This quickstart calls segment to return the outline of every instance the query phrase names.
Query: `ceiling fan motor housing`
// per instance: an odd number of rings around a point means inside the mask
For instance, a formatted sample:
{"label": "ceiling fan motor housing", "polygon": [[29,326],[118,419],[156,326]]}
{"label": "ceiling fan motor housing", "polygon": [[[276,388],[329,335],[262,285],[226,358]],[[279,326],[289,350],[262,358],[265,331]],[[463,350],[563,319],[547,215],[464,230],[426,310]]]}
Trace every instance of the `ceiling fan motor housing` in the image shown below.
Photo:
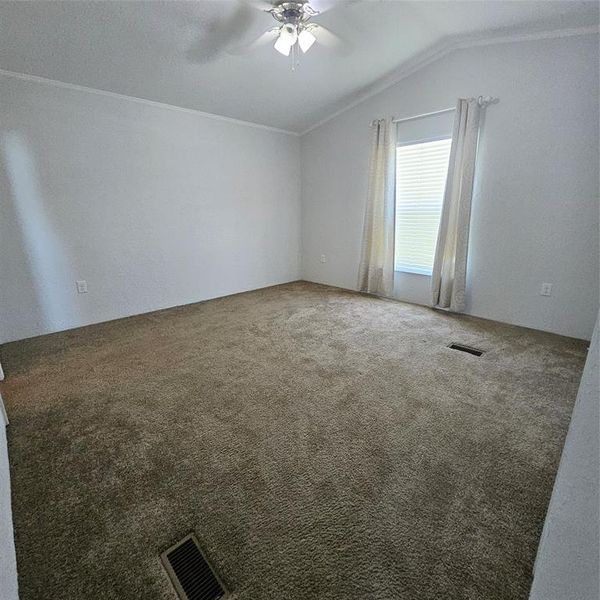
{"label": "ceiling fan motor housing", "polygon": [[277,51],[286,56],[292,55],[292,70],[296,61],[297,54],[291,51],[298,46],[304,54],[310,49],[316,40],[313,31],[319,26],[308,22],[311,18],[320,13],[311,7],[308,0],[283,1],[274,3],[273,8],[268,10],[276,21],[282,24],[278,28],[279,34],[274,46]]}
{"label": "ceiling fan motor housing", "polygon": [[296,27],[302,23],[307,21],[318,12],[312,9],[306,1],[301,1],[283,2],[277,5],[270,11],[275,19],[285,24],[290,24],[296,26]]}

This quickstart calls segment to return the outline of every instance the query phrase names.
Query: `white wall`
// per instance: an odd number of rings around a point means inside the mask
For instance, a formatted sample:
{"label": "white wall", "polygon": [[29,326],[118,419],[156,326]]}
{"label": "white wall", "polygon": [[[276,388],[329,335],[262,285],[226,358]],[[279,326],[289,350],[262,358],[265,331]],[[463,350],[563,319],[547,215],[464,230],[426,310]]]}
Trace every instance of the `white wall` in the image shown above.
{"label": "white wall", "polygon": [[[476,47],[455,51],[315,129],[302,137],[302,224],[303,278],[355,290],[367,183],[370,120],[387,115],[408,116],[453,106],[459,96],[491,95],[500,97],[500,103],[489,107],[483,125],[471,225],[467,310],[470,314],[582,338],[590,339],[598,307],[598,230],[598,36],[590,35]],[[396,287],[399,298],[415,302],[428,301],[429,277],[405,274]],[[554,283],[552,297],[539,296],[541,282]],[[320,255],[325,254],[328,262],[320,263]]]}
{"label": "white wall", "polygon": [[6,433],[7,422],[2,399],[0,395],[0,599],[5,600],[18,600],[18,590],[17,571],[13,531],[10,479]]}
{"label": "white wall", "polygon": [[[0,76],[0,342],[275,284],[299,278],[299,140],[294,136],[120,99]],[[484,122],[472,219],[467,313],[584,338],[590,337],[598,302],[598,36],[589,35],[457,50],[302,137],[302,277],[353,289],[356,284],[366,187],[370,119],[383,115],[407,116],[454,105],[457,96],[485,94],[500,96],[500,103],[489,108]],[[406,274],[396,284],[398,298],[427,303],[429,278]],[[549,299],[538,295],[541,282],[554,283],[554,294]],[[89,294],[76,294],[76,279],[88,280]]]}
{"label": "white wall", "polygon": [[[298,279],[300,255],[299,138],[287,134],[112,97],[0,76],[0,342],[12,340]],[[76,294],[75,280],[86,279],[90,290],[87,294]]]}
{"label": "white wall", "polygon": [[599,503],[599,454],[600,384],[599,375],[600,363],[599,326],[597,323],[592,340],[573,413],[550,503],[536,561],[534,578],[530,600],[575,600],[600,598],[599,531],[600,524]]}

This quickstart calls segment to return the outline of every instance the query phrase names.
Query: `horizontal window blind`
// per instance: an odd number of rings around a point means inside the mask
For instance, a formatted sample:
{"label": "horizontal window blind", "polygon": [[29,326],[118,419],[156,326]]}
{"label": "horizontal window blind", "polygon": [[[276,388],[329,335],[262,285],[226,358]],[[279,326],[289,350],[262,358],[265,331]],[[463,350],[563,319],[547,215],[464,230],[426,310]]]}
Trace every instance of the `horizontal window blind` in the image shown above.
{"label": "horizontal window blind", "polygon": [[451,138],[399,146],[396,150],[396,213],[395,236],[395,270],[431,275],[432,270],[448,167],[451,142]]}

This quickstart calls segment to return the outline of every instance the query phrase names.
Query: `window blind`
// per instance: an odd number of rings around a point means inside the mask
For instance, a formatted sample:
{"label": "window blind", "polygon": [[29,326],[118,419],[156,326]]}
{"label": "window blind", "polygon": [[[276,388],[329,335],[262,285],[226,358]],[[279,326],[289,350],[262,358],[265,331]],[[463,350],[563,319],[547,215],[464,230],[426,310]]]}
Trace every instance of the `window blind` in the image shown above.
{"label": "window blind", "polygon": [[395,235],[395,270],[431,275],[450,155],[451,138],[403,145],[396,147],[396,212]]}

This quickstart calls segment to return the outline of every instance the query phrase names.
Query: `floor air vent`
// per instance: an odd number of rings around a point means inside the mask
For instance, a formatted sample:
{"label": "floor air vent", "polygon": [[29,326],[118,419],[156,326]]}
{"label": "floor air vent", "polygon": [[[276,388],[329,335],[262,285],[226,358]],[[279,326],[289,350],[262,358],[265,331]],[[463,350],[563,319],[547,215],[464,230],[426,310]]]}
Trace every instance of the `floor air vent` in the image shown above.
{"label": "floor air vent", "polygon": [[170,578],[175,589],[182,600],[211,600],[224,599],[228,596],[225,588],[200,550],[197,540],[194,535],[190,534],[173,546],[161,554],[161,561]]}
{"label": "floor air vent", "polygon": [[475,356],[481,356],[484,352],[484,351],[471,347],[455,343],[451,343],[448,348],[457,350],[471,354]]}

